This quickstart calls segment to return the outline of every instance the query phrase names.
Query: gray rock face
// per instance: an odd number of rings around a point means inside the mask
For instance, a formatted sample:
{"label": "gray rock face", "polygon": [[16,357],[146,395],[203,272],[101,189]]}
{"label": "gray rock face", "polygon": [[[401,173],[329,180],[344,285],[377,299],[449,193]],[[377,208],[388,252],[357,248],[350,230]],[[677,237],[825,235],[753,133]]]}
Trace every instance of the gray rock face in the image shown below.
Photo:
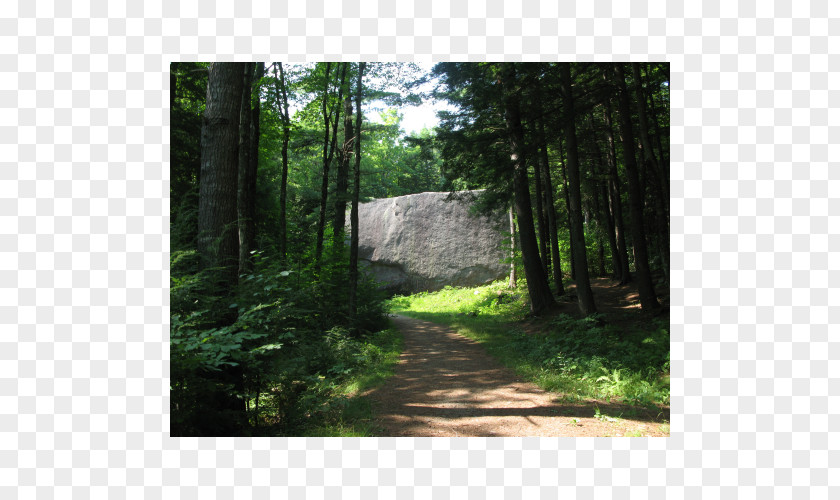
{"label": "gray rock face", "polygon": [[[359,250],[360,266],[372,274],[388,290],[395,293],[409,293],[438,290],[446,286],[473,286],[487,283],[507,275],[510,266],[502,263],[505,253],[502,233],[508,220],[504,214],[493,217],[470,215],[468,203],[454,200],[446,203],[447,192],[428,192],[385,199],[379,199],[359,205]],[[347,223],[349,232],[349,214]]]}

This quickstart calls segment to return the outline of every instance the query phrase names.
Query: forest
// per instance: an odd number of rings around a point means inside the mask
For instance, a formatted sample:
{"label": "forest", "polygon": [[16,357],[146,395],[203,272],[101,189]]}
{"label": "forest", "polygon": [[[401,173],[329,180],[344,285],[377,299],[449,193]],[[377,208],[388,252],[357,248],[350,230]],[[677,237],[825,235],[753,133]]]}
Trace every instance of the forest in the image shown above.
{"label": "forest", "polygon": [[[170,66],[170,432],[172,436],[293,435],[380,435],[374,408],[361,394],[388,381],[404,347],[402,336],[388,316],[395,312],[479,332],[490,352],[503,352],[502,362],[574,403],[586,397],[606,408],[617,399],[666,418],[670,402],[668,313],[669,247],[669,64],[661,63],[437,63],[430,69],[406,63],[176,63]],[[457,193],[474,189],[476,210],[509,212],[510,231],[499,238],[509,249],[510,278],[455,298],[455,289],[409,297],[388,297],[359,264],[358,206],[368,200],[432,191]],[[442,102],[436,126],[405,132],[405,114]]]}

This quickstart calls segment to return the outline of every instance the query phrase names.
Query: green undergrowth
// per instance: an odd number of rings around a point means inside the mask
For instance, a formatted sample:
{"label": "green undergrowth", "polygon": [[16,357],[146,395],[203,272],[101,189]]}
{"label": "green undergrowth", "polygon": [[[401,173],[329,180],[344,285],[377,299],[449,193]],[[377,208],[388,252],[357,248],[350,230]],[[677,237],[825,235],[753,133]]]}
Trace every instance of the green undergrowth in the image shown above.
{"label": "green undergrowth", "polygon": [[360,394],[381,384],[393,374],[393,369],[403,348],[402,337],[396,328],[390,328],[374,334],[361,342],[345,336],[340,336],[333,340],[333,347],[338,363],[329,369],[327,375],[322,377],[321,384],[324,388],[324,397],[318,398],[320,418],[312,421],[300,431],[302,436],[359,437],[376,435],[377,431],[371,425],[371,409],[368,399]]}
{"label": "green undergrowth", "polygon": [[484,344],[490,354],[525,378],[550,391],[562,393],[565,400],[572,401],[588,398],[618,401],[635,405],[670,405],[670,340],[668,323],[660,319],[614,325],[605,322],[603,316],[597,315],[581,319],[562,314],[541,323],[537,331],[525,331],[525,321],[528,317],[527,291],[522,287],[510,291],[503,280],[489,285],[473,288],[448,288],[435,292],[395,297],[389,302],[392,312],[450,326],[462,334]]}

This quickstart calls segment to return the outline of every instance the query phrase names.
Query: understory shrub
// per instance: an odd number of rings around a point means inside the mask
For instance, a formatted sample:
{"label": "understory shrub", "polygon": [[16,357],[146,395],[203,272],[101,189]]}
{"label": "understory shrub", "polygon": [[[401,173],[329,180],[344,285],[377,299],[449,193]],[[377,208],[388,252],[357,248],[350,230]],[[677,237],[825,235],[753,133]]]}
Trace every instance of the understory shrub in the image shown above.
{"label": "understory shrub", "polygon": [[350,322],[344,295],[335,291],[347,282],[346,266],[325,265],[320,269],[289,270],[255,252],[254,272],[240,277],[238,290],[223,295],[213,288],[212,270],[198,271],[194,253],[172,253],[171,294],[171,435],[214,435],[266,433],[284,435],[299,433],[308,426],[317,425],[340,412],[345,402],[334,390],[351,375],[382,359],[379,347],[370,341],[387,325],[381,298],[369,281],[360,280],[358,298],[358,321]]}

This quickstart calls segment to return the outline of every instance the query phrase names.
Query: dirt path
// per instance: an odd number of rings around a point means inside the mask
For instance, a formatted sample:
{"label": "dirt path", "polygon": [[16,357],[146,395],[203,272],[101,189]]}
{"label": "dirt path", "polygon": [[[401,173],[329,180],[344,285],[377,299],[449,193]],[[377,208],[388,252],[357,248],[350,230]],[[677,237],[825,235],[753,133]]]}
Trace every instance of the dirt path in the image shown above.
{"label": "dirt path", "polygon": [[[366,394],[371,398],[375,424],[383,430],[382,436],[618,436],[638,431],[644,436],[664,436],[668,430],[661,427],[662,417],[639,409],[621,405],[598,403],[569,404],[556,402],[557,395],[545,392],[533,384],[525,382],[486,353],[480,344],[455,333],[445,326],[397,315],[393,320],[404,336],[404,350],[395,369],[395,375],[384,385]],[[614,421],[594,418],[595,406],[599,407],[601,414],[619,418]]]}

